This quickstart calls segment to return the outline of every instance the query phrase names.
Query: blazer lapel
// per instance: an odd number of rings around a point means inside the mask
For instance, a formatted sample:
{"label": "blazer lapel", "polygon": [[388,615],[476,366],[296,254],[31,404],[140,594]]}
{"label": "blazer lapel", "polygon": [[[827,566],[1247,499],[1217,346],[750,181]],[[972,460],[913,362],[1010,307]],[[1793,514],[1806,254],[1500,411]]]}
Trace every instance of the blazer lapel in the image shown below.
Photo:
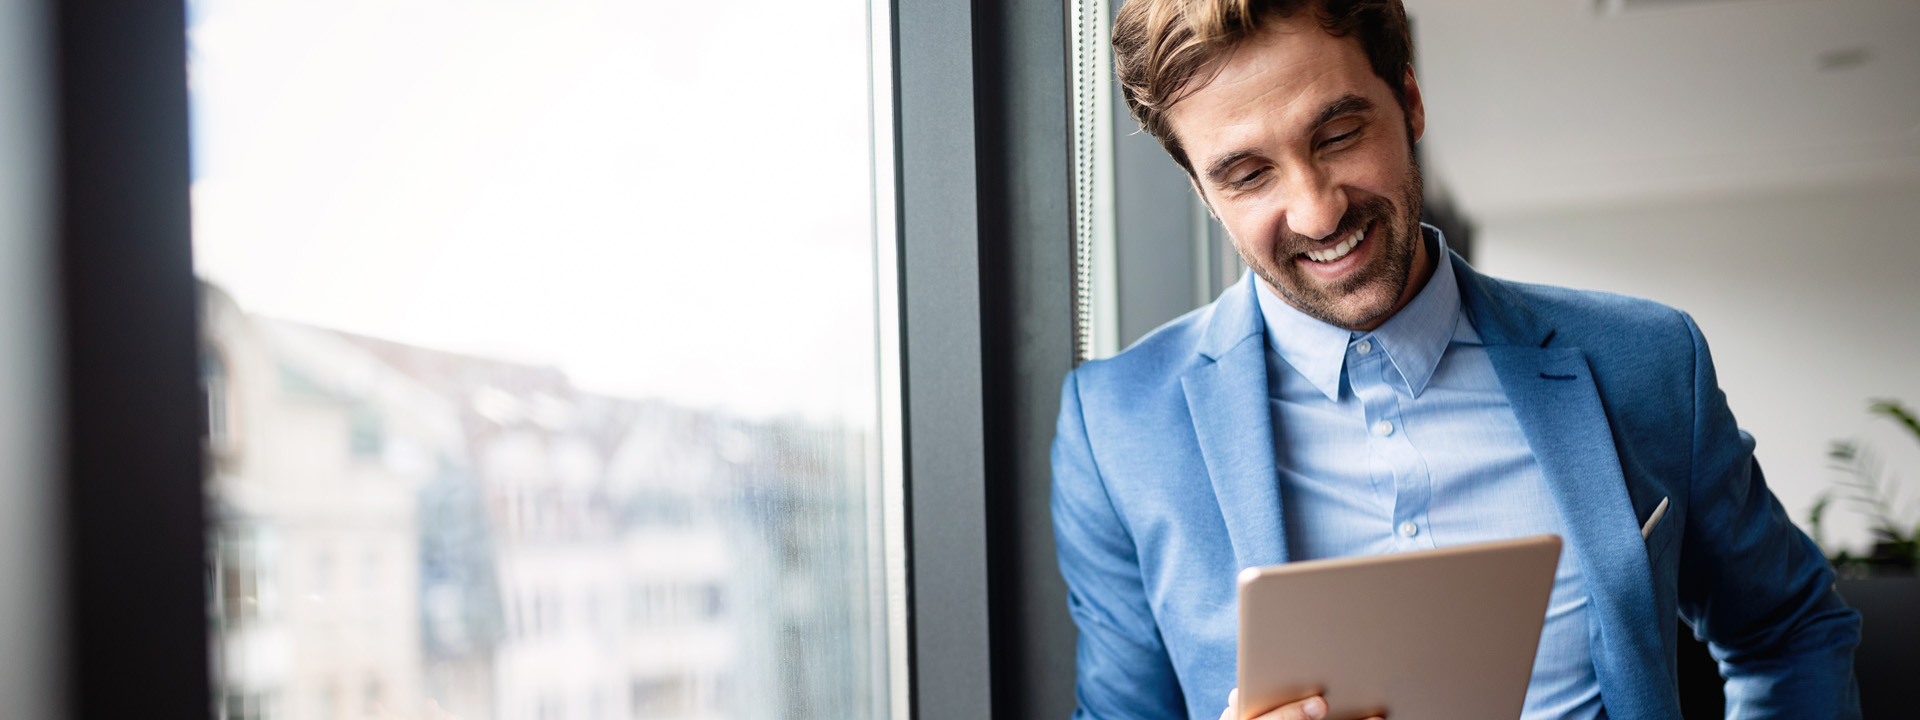
{"label": "blazer lapel", "polygon": [[1202,454],[1228,531],[1238,567],[1242,568],[1286,562],[1283,520],[1265,368],[1264,348],[1260,342],[1247,342],[1212,364],[1197,368],[1182,379]]}
{"label": "blazer lapel", "polygon": [[1216,305],[1202,344],[1202,354],[1210,359],[1181,377],[1202,455],[1218,500],[1238,566],[1242,568],[1287,562],[1287,556],[1266,372],[1265,346],[1249,275],[1225,293]]}
{"label": "blazer lapel", "polygon": [[1593,638],[1596,670],[1610,715],[1617,717],[1656,717],[1678,714],[1668,703],[1671,680],[1659,623],[1674,621],[1658,617],[1650,569],[1602,400],[1584,354],[1576,347],[1549,347],[1555,333],[1502,288],[1457,262],[1463,297],[1517,419],[1537,459],[1562,518],[1569,545],[1582,568],[1599,631]]}
{"label": "blazer lapel", "polygon": [[1487,348],[1494,367],[1557,504],[1570,545],[1581,565],[1590,599],[1590,609],[1599,619],[1595,665],[1612,717],[1656,717],[1665,694],[1651,691],[1670,686],[1647,554],[1631,504],[1605,412],[1584,355],[1576,348],[1543,349],[1506,346]]}

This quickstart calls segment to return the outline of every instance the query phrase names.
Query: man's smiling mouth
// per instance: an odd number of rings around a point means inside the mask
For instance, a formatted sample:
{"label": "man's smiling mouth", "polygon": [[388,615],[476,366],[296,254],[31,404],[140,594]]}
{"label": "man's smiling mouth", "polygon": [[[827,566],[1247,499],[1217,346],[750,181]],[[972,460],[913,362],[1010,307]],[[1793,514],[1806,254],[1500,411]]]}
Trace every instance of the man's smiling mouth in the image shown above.
{"label": "man's smiling mouth", "polygon": [[1366,236],[1366,228],[1363,227],[1350,235],[1342,242],[1330,248],[1302,253],[1307,259],[1321,263],[1331,263],[1344,257],[1352,251]]}

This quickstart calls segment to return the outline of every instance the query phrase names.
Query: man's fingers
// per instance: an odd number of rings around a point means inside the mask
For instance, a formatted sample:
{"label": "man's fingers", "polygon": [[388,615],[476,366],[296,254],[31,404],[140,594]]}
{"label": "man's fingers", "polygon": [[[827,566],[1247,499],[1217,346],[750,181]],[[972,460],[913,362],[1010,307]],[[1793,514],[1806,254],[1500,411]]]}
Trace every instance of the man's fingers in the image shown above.
{"label": "man's fingers", "polygon": [[[1252,720],[1322,720],[1329,713],[1329,706],[1323,697],[1317,695],[1265,712]],[[1238,693],[1237,688],[1230,693],[1227,707],[1223,712],[1220,720],[1240,720]],[[1384,716],[1375,715],[1366,720],[1385,720]]]}
{"label": "man's fingers", "polygon": [[1237,688],[1230,692],[1227,706],[1223,711],[1220,720],[1239,720]]}
{"label": "man's fingers", "polygon": [[1327,715],[1328,709],[1326,701],[1321,696],[1314,696],[1306,699],[1285,705],[1261,715],[1255,720],[1320,720]]}

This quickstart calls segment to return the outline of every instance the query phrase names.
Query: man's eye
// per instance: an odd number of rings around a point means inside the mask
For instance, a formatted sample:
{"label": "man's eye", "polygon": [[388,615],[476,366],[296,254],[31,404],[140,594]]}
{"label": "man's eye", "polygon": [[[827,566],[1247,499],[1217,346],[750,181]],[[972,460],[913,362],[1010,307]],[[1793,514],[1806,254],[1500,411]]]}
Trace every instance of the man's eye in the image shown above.
{"label": "man's eye", "polygon": [[1243,187],[1252,183],[1267,172],[1267,168],[1261,168],[1245,175],[1233,184]]}
{"label": "man's eye", "polygon": [[1329,147],[1346,141],[1352,138],[1358,134],[1359,130],[1354,130],[1322,141],[1321,147]]}

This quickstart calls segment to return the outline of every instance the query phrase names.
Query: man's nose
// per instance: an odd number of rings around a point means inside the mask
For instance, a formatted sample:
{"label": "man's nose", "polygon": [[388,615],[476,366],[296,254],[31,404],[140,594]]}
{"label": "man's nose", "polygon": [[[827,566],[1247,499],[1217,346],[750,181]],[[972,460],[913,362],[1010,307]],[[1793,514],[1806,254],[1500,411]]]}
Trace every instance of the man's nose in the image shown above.
{"label": "man's nose", "polygon": [[1338,186],[1329,182],[1323,174],[1309,173],[1298,185],[1286,212],[1287,223],[1290,230],[1299,235],[1317,240],[1326,238],[1338,230],[1347,210],[1347,199],[1343,190]]}

